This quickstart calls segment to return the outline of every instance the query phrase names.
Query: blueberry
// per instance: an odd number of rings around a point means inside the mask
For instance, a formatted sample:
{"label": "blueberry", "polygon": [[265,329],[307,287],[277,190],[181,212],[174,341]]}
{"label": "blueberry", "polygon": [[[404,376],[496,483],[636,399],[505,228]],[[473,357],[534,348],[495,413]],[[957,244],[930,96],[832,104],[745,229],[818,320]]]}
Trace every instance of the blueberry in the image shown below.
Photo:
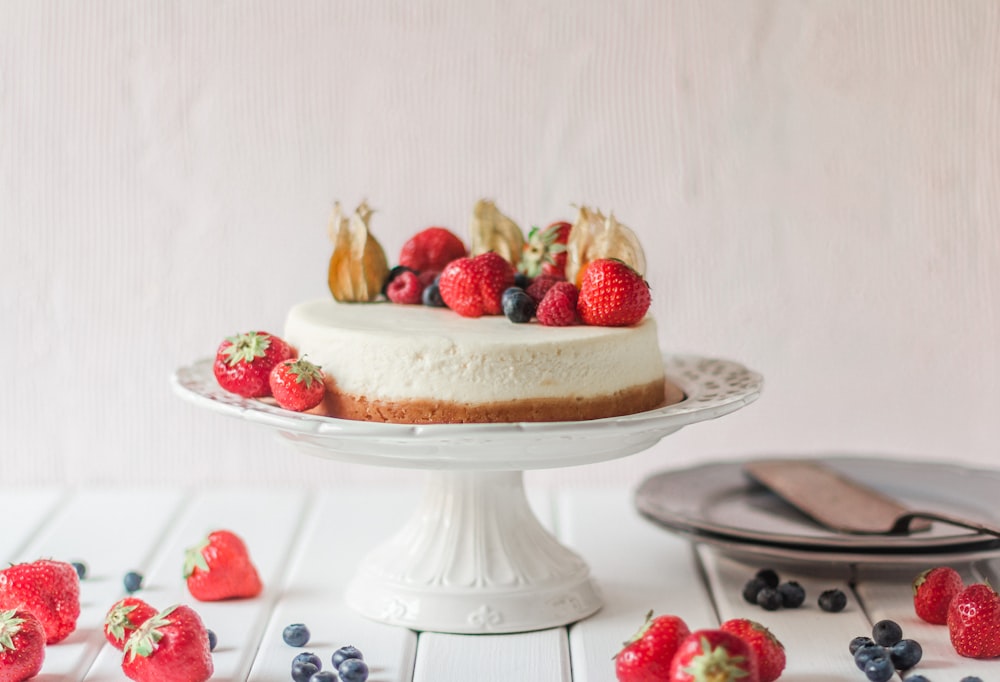
{"label": "blueberry", "polygon": [[774,588],[765,586],[757,594],[757,604],[766,610],[771,611],[779,610],[782,604],[782,598],[778,591]]}
{"label": "blueberry", "polygon": [[798,608],[804,603],[806,594],[804,589],[797,581],[788,581],[778,585],[777,590],[781,598],[782,606],[788,608]]}
{"label": "blueberry", "polygon": [[[908,676],[905,678],[906,682],[930,682],[930,680],[923,675],[919,674]],[[983,682],[978,678],[965,678],[965,680],[969,680],[971,682]]]}
{"label": "blueberry", "polygon": [[331,661],[334,668],[339,669],[340,664],[347,659],[363,659],[363,653],[351,644],[337,649],[332,656]]}
{"label": "blueberry", "polygon": [[821,593],[818,599],[818,604],[821,609],[828,612],[838,612],[843,610],[846,606],[847,602],[847,598],[842,590],[835,588]]}
{"label": "blueberry", "polygon": [[388,288],[393,279],[404,272],[412,272],[417,275],[415,270],[406,266],[401,265],[397,265],[390,269],[381,289],[381,295],[387,295]]}
{"label": "blueberry", "polygon": [[76,572],[79,579],[82,580],[86,578],[88,571],[87,564],[81,561],[72,561],[71,564]]}
{"label": "blueberry", "polygon": [[317,671],[308,680],[308,682],[336,682],[338,678],[336,673],[332,671]]}
{"label": "blueberry", "polygon": [[367,664],[361,658],[350,658],[345,660],[338,666],[338,673],[342,682],[364,682],[368,679],[369,671]]}
{"label": "blueberry", "polygon": [[875,644],[874,640],[866,636],[859,636],[852,639],[849,645],[849,650],[853,657],[857,651],[862,646]]}
{"label": "blueberry", "polygon": [[757,596],[762,588],[766,587],[766,584],[761,578],[755,577],[746,582],[742,591],[742,596],[747,603],[757,605]]}
{"label": "blueberry", "polygon": [[[960,682],[983,682],[982,678],[975,676],[966,676],[961,679]],[[912,680],[914,678],[907,678]]]}
{"label": "blueberry", "polygon": [[209,647],[210,651],[214,651],[217,645],[217,636],[215,632],[211,629],[207,629],[207,634],[209,643]]}
{"label": "blueberry", "polygon": [[887,682],[895,673],[892,662],[889,657],[875,657],[868,661],[864,669],[866,677],[872,682]]}
{"label": "blueberry", "polygon": [[890,657],[894,666],[898,670],[907,670],[912,668],[922,659],[922,648],[920,644],[914,640],[910,639],[902,639],[890,647]]}
{"label": "blueberry", "polygon": [[873,627],[872,634],[873,640],[877,643],[887,647],[891,647],[902,639],[902,630],[899,624],[894,621],[887,619],[878,621]]}
{"label": "blueberry", "polygon": [[294,663],[291,670],[291,677],[294,682],[310,682],[311,678],[318,672],[320,671],[320,667],[310,662],[302,662],[300,663]]}
{"label": "blueberry", "polygon": [[504,313],[508,320],[515,323],[527,323],[534,317],[537,306],[535,302],[523,289],[516,287],[510,287],[503,292],[502,299],[502,305]]}
{"label": "blueberry", "polygon": [[422,303],[427,306],[434,307],[446,307],[446,305],[441,297],[439,286],[437,280],[436,280],[423,289],[421,296]]}
{"label": "blueberry", "polygon": [[306,646],[310,638],[310,634],[309,629],[303,624],[297,623],[286,626],[283,631],[282,636],[285,643],[291,646],[296,647]]}
{"label": "blueberry", "polygon": [[775,570],[771,568],[764,568],[757,571],[755,577],[759,578],[765,582],[768,587],[777,588],[780,582],[779,576]]}
{"label": "blueberry", "polygon": [[872,642],[869,644],[862,644],[854,653],[854,660],[857,666],[860,670],[864,670],[868,662],[874,658],[884,658],[888,659],[889,655],[887,649],[876,643]]}
{"label": "blueberry", "polygon": [[135,571],[130,571],[123,577],[123,584],[126,591],[131,594],[141,589],[143,581],[143,576],[139,573]]}
{"label": "blueberry", "polygon": [[295,656],[293,660],[293,665],[304,663],[309,663],[314,664],[317,670],[322,668],[322,661],[319,656],[311,652],[302,652]]}

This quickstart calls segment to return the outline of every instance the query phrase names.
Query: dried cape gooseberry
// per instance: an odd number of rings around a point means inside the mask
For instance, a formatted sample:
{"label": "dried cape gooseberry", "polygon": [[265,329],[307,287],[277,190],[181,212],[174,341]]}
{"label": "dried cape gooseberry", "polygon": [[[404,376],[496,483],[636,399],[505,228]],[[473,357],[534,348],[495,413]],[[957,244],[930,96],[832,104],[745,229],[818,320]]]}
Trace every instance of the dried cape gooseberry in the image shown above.
{"label": "dried cape gooseberry", "polygon": [[388,261],[382,247],[369,230],[369,220],[373,212],[364,200],[351,215],[345,217],[339,202],[335,203],[328,229],[334,248],[329,263],[328,282],[331,293],[338,302],[371,302],[378,296],[389,271]]}
{"label": "dried cape gooseberry", "polygon": [[613,214],[605,217],[599,209],[592,209],[586,206],[581,206],[567,242],[566,279],[579,286],[586,266],[594,260],[602,258],[613,258],[623,261],[644,277],[646,269],[646,262],[643,250],[638,238],[632,230],[618,221]]}
{"label": "dried cape gooseberry", "polygon": [[499,211],[493,201],[482,199],[475,204],[470,228],[471,236],[471,252],[473,256],[492,251],[497,253],[515,267],[519,264],[524,245],[524,237],[521,228],[512,220]]}

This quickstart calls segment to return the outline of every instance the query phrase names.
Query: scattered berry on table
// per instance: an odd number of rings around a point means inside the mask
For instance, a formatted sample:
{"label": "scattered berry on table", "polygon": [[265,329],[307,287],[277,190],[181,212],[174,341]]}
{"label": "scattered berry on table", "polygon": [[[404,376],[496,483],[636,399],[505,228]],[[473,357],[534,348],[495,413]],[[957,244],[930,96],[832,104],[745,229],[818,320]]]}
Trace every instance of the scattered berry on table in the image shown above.
{"label": "scattered berry on table", "polygon": [[761,579],[768,587],[777,588],[780,583],[780,578],[777,572],[771,568],[762,568],[755,573],[755,577]]}
{"label": "scattered berry on table", "polygon": [[283,630],[282,636],[284,642],[290,646],[297,647],[305,646],[310,641],[310,631],[306,625],[299,623],[287,625]]}
{"label": "scattered berry on table", "polygon": [[902,639],[902,627],[896,622],[889,619],[884,619],[875,623],[872,630],[872,638],[876,643],[886,647],[890,647],[898,642]]}
{"label": "scattered berry on table", "polygon": [[331,662],[334,669],[339,669],[340,664],[347,659],[363,659],[363,653],[353,645],[348,645],[339,648],[334,652],[331,658]]}
{"label": "scattered berry on table", "polygon": [[232,531],[221,529],[212,532],[198,544],[186,550],[183,571],[189,593],[200,601],[214,601],[256,597],[264,588],[244,541]]}
{"label": "scattered berry on table", "polygon": [[896,670],[908,670],[914,667],[922,658],[922,647],[917,641],[910,639],[902,639],[890,647],[890,657]]}
{"label": "scattered berry on table", "polygon": [[720,625],[720,629],[740,637],[748,643],[755,653],[758,663],[758,669],[760,682],[773,682],[779,678],[786,665],[786,656],[783,644],[774,635],[767,627],[756,621],[742,618],[736,618],[725,621]]}
{"label": "scattered berry on table", "polygon": [[46,638],[45,628],[39,619],[29,611],[18,609],[0,610],[0,680],[27,680],[37,675],[40,671],[44,661]]}
{"label": "scattered berry on table", "polygon": [[947,622],[948,607],[951,601],[964,587],[963,581],[959,573],[950,567],[941,566],[928,569],[922,572],[914,579],[912,585],[915,614],[928,623],[945,625]]}
{"label": "scattered berry on table", "polygon": [[213,675],[213,661],[207,631],[199,615],[187,605],[176,605],[162,611],[143,623],[127,640],[122,658],[121,668],[127,677],[138,682],[150,682],[168,680],[183,680],[187,682],[205,682]]}
{"label": "scattered berry on table", "polygon": [[389,286],[395,278],[404,272],[410,272],[414,274],[419,274],[414,270],[404,265],[396,265],[390,269],[382,286],[380,293],[385,296],[388,296],[388,290]]}
{"label": "scattered berry on table", "polygon": [[78,575],[78,579],[82,580],[86,578],[88,573],[88,567],[86,563],[81,561],[72,561],[71,564]]}
{"label": "scattered berry on table", "polygon": [[46,644],[53,644],[64,639],[75,630],[80,611],[80,581],[71,563],[42,559],[36,561],[11,565],[0,571],[0,610],[28,610],[41,622],[46,634]]}
{"label": "scattered berry on table", "polygon": [[755,605],[757,604],[757,596],[761,589],[767,586],[766,585],[765,581],[756,576],[745,582],[742,592],[743,599],[748,603]]}
{"label": "scattered berry on table", "polygon": [[314,408],[322,402],[326,389],[323,372],[319,367],[304,357],[302,358],[285,360],[274,367],[269,377],[269,385],[273,396],[280,406],[286,409],[301,412]]}
{"label": "scattered berry on table", "polygon": [[778,590],[769,586],[765,586],[758,591],[757,596],[757,604],[766,610],[771,611],[778,610],[782,605],[782,597]]}
{"label": "scattered berry on table", "polygon": [[252,331],[225,338],[218,348],[213,367],[213,371],[218,382],[223,389],[247,398],[267,397],[271,394],[269,379],[272,368],[281,362],[294,357],[294,349],[277,336],[261,331]]}
{"label": "scattered berry on table", "polygon": [[386,288],[386,294],[390,301],[397,304],[412,305],[421,303],[424,285],[413,271],[404,271],[391,280]]}
{"label": "scattered berry on table", "polygon": [[579,320],[577,305],[579,293],[575,286],[569,282],[558,282],[550,287],[538,305],[535,314],[540,324],[547,326],[569,326],[578,324]]}
{"label": "scattered berry on table", "polygon": [[951,642],[955,650],[959,655],[972,658],[985,659],[1000,657],[1000,595],[987,583],[976,583],[966,587],[953,598],[949,606],[947,625]]}
{"label": "scattered berry on table", "polygon": [[337,674],[333,671],[321,671],[314,672],[308,680],[308,682],[337,682]]}
{"label": "scattered berry on table", "polygon": [[118,601],[110,608],[106,615],[103,627],[106,639],[117,649],[122,650],[129,636],[147,620],[156,615],[157,609],[141,599],[130,596]]}
{"label": "scattered berry on table", "polygon": [[123,578],[123,585],[126,591],[130,594],[137,592],[142,588],[143,582],[143,578],[142,574],[136,571],[128,571]]}
{"label": "scattered berry on table", "polygon": [[894,676],[895,670],[891,660],[887,657],[874,657],[868,661],[863,671],[870,682],[886,682]]}
{"label": "scattered berry on table", "polygon": [[630,326],[638,323],[644,318],[651,303],[650,289],[643,277],[634,269],[622,261],[615,259],[600,258],[590,262],[584,271],[579,291],[579,314],[584,324],[600,326]]}
{"label": "scattered berry on table", "polygon": [[849,651],[853,657],[859,648],[866,645],[874,645],[875,643],[870,636],[858,636],[853,638],[849,644]]}
{"label": "scattered berry on table", "polygon": [[616,677],[619,682],[639,682],[652,679],[667,679],[672,659],[681,642],[691,633],[682,617],[674,615],[663,615],[654,617],[653,612],[649,610],[641,627],[631,638],[624,642],[623,648],[614,656]]}
{"label": "scattered berry on table", "polygon": [[421,295],[421,301],[425,306],[434,307],[446,307],[446,305],[441,297],[438,281],[436,279],[432,283],[428,284],[424,289]]}
{"label": "scattered berry on table", "polygon": [[805,590],[800,583],[793,581],[787,581],[778,585],[777,590],[781,598],[781,603],[784,608],[798,608],[804,603],[806,595]]}
{"label": "scattered berry on table", "polygon": [[670,665],[670,676],[662,679],[668,679],[672,682],[699,682],[712,679],[730,681],[759,679],[758,662],[751,645],[739,636],[717,629],[703,629],[692,632],[680,643]]}
{"label": "scattered berry on table", "polygon": [[841,590],[837,588],[822,591],[818,599],[818,604],[821,609],[828,612],[840,612],[846,607],[847,601],[846,594]]}
{"label": "scattered berry on table", "polygon": [[310,663],[316,666],[317,670],[322,668],[322,661],[319,656],[312,652],[301,652],[294,657],[292,662],[293,666],[302,663]]}
{"label": "scattered berry on table", "polygon": [[[983,682],[982,678],[975,676],[966,676],[961,679],[960,682]],[[912,677],[907,679],[913,680]]]}
{"label": "scattered berry on table", "polygon": [[420,231],[407,240],[402,247],[398,261],[403,266],[418,272],[430,270],[440,272],[452,261],[466,256],[468,252],[466,246],[459,237],[446,228],[438,226],[432,226]]}
{"label": "scattered berry on table", "polygon": [[218,639],[216,634],[212,629],[207,629],[207,633],[209,644],[209,650],[214,651],[218,643]]}
{"label": "scattered berry on table", "polygon": [[291,677],[294,682],[309,682],[313,675],[321,670],[320,666],[308,661],[293,663],[291,671]]}
{"label": "scattered berry on table", "polygon": [[873,642],[860,645],[853,654],[853,657],[857,667],[863,671],[867,665],[868,662],[874,658],[889,658],[888,650],[884,647]]}
{"label": "scattered berry on table", "polygon": [[[910,675],[905,678],[906,682],[932,682],[923,675],[919,674],[913,674],[915,675]],[[983,682],[977,678],[973,678],[975,679],[969,682]]]}
{"label": "scattered berry on table", "polygon": [[510,322],[519,323],[528,323],[535,316],[536,305],[534,301],[523,289],[516,287],[511,287],[503,292],[502,302],[504,314]]}
{"label": "scattered berry on table", "polygon": [[339,665],[337,669],[341,682],[366,682],[369,675],[369,669],[367,663],[363,660],[359,658],[346,659]]}

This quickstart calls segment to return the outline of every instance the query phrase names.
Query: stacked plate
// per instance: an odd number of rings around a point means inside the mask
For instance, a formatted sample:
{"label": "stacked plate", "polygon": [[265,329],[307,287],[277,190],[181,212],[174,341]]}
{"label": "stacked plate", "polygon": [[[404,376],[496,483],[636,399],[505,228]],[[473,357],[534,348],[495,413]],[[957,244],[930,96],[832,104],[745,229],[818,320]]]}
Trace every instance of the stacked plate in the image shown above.
{"label": "stacked plate", "polygon": [[[843,533],[824,528],[745,475],[742,461],[712,463],[682,470],[659,473],[644,480],[636,494],[635,503],[640,513],[664,528],[739,558],[787,563],[860,564],[911,566],[917,564],[968,562],[1000,556],[1000,538],[941,523],[933,523],[929,530],[903,535],[859,535]],[[836,457],[824,459],[823,463],[838,472],[872,487],[911,508],[997,523],[1000,519],[997,495],[1000,490],[1000,472],[970,469],[948,464],[907,462],[881,459]]]}

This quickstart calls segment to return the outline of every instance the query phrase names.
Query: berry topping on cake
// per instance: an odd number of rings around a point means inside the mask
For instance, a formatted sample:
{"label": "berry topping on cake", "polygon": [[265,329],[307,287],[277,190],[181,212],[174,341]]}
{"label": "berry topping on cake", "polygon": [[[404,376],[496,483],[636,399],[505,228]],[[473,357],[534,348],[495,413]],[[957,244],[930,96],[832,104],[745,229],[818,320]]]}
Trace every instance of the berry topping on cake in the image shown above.
{"label": "berry topping on cake", "polygon": [[329,262],[328,281],[329,288],[335,299],[342,302],[366,302],[376,300],[389,273],[389,266],[383,248],[369,230],[369,222],[373,211],[363,201],[351,216],[343,215],[340,203],[336,202],[329,226],[329,235],[335,246]]}
{"label": "berry topping on cake", "polygon": [[393,279],[389,283],[386,289],[386,294],[390,301],[399,304],[417,304],[421,303],[423,291],[425,287],[418,275],[411,271],[405,271],[400,273]]}
{"label": "berry topping on cake", "polygon": [[261,331],[251,331],[226,338],[217,349],[214,365],[214,374],[221,388],[245,397],[265,397],[271,395],[269,383],[269,375],[274,366],[295,356],[294,350],[278,336]]}
{"label": "berry topping on cake", "polygon": [[420,273],[426,271],[441,272],[447,264],[456,259],[465,257],[469,254],[465,245],[459,237],[445,228],[436,226],[427,228],[419,232],[404,243],[399,258],[399,264]]}
{"label": "berry topping on cake", "polygon": [[280,406],[286,409],[302,412],[314,408],[322,402],[326,389],[323,372],[319,367],[304,358],[287,360],[274,367],[269,377],[269,384],[273,396]]}
{"label": "berry topping on cake", "polygon": [[168,680],[179,682],[204,682],[212,676],[214,669],[207,631],[199,615],[188,606],[178,605],[164,610],[144,622],[126,642],[122,663],[122,670],[128,678],[140,682],[161,682]]}
{"label": "berry topping on cake", "polygon": [[239,536],[229,530],[218,530],[211,533],[200,544],[187,549],[183,572],[190,594],[200,601],[215,601],[234,598],[248,598],[257,596],[264,589],[245,544]]}
{"label": "berry topping on cake", "polygon": [[435,280],[426,286],[421,293],[421,300],[422,304],[431,307],[446,307],[440,293],[439,281],[436,277]]}
{"label": "berry topping on cake", "polygon": [[572,227],[570,223],[561,221],[552,223],[544,229],[532,227],[528,234],[527,241],[524,247],[519,267],[519,271],[530,277],[536,277],[543,274],[559,278],[565,278],[565,268],[567,257],[566,244]]}
{"label": "berry topping on cake", "polygon": [[600,210],[581,206],[577,219],[572,228],[567,244],[566,278],[581,287],[582,275],[588,264],[594,260],[610,258],[621,260],[629,265],[641,275],[645,275],[646,265],[645,256],[638,238],[632,230],[616,220],[612,214],[606,218]]}
{"label": "berry topping on cake", "polygon": [[499,211],[492,201],[481,199],[474,205],[471,232],[472,239],[471,252],[473,256],[491,252],[497,253],[514,268],[520,261],[524,246],[524,238],[521,228],[512,220]]}
{"label": "berry topping on cake", "polygon": [[578,324],[579,320],[577,311],[578,301],[578,291],[571,282],[557,282],[550,287],[538,305],[535,314],[540,324],[547,326],[568,326]]}
{"label": "berry topping on cake", "polygon": [[467,257],[453,261],[442,271],[439,281],[439,288],[442,299],[448,307],[465,317],[479,317],[483,315],[502,315],[502,292],[514,284],[514,271],[510,263],[497,253],[487,252],[474,257]]}
{"label": "berry topping on cake", "polygon": [[29,611],[21,609],[0,610],[0,680],[27,680],[37,675],[40,671],[44,660],[46,637],[42,623]]}
{"label": "berry topping on cake", "polygon": [[126,597],[115,603],[109,610],[106,616],[103,629],[107,640],[118,649],[122,650],[129,636],[143,623],[157,613],[156,609],[141,599],[134,597]]}
{"label": "berry topping on cake", "polygon": [[62,641],[75,630],[80,610],[80,591],[78,574],[70,563],[43,559],[32,562],[12,565],[0,572],[0,610],[28,610],[41,622],[45,632],[47,645]]}
{"label": "berry topping on cake", "polygon": [[536,308],[536,303],[522,288],[514,286],[505,290],[502,297],[502,302],[504,314],[511,322],[518,323],[527,323],[533,318]]}
{"label": "berry topping on cake", "polygon": [[579,313],[585,324],[601,326],[628,326],[636,324],[643,319],[651,303],[650,291],[648,285],[639,273],[629,265],[617,259],[597,259],[589,264],[583,274],[579,298]]}

